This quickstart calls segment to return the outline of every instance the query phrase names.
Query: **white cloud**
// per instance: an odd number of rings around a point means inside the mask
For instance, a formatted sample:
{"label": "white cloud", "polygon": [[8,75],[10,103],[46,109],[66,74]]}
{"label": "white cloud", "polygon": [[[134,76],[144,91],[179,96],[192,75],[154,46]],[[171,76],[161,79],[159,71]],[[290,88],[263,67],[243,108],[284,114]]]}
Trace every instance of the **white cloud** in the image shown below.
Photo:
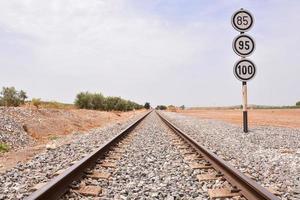
{"label": "white cloud", "polygon": [[[232,65],[237,58],[231,50],[231,42],[236,33],[230,25],[230,17],[232,12],[242,4],[237,1],[233,3],[204,4],[198,14],[191,20],[177,22],[160,13],[143,12],[133,5],[132,1],[118,0],[111,1],[107,0],[8,0],[0,0],[0,67],[2,72],[0,76],[0,86],[13,85],[28,91],[31,96],[67,101],[72,101],[76,93],[82,90],[101,91],[107,95],[120,95],[140,102],[149,101],[156,103],[199,105],[223,105],[240,103],[240,85],[234,78],[232,74]],[[257,38],[258,47],[252,58],[257,61],[260,73],[251,85],[256,91],[250,98],[257,103],[283,104],[292,102],[297,97],[292,95],[292,100],[287,98],[272,99],[262,91],[272,89],[272,84],[262,79],[276,63],[284,64],[290,54],[285,52],[284,47],[291,48],[297,52],[299,41],[297,26],[287,23],[291,19],[297,18],[297,3],[283,5],[277,2],[273,8],[258,8],[259,2],[251,3],[247,2],[249,9],[254,11],[257,18],[252,34]],[[286,89],[297,79],[293,74],[291,81],[283,83],[280,87],[284,93],[291,94]],[[292,73],[299,72],[296,68],[296,61],[289,60]],[[275,19],[279,25],[271,23],[271,26],[263,28],[265,24]],[[282,75],[282,71],[276,66],[276,78]],[[286,29],[293,27],[293,33],[282,30],[281,25]],[[275,58],[276,62],[271,61],[265,57]],[[276,16],[278,12],[282,14],[283,18]],[[160,4],[164,1],[154,1]],[[289,9],[294,9],[290,14]],[[290,38],[285,36],[290,33]],[[277,49],[278,44],[281,48]]]}

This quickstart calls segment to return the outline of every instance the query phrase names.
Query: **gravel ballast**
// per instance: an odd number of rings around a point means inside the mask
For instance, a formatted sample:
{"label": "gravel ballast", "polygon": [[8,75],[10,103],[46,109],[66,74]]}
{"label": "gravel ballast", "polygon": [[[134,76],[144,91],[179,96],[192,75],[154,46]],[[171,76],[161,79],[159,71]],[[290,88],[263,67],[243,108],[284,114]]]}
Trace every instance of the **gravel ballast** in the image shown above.
{"label": "gravel ballast", "polygon": [[264,126],[260,127],[251,127],[248,134],[243,133],[241,127],[214,120],[205,120],[170,112],[162,112],[168,119],[196,140],[202,145],[216,153],[216,154],[229,162],[241,171],[249,176],[265,187],[269,188],[278,194],[281,199],[300,199],[300,129],[281,128]]}
{"label": "gravel ballast", "polygon": [[15,150],[26,146],[34,143],[34,140],[27,133],[22,125],[24,120],[24,118],[31,116],[31,110],[27,110],[22,112],[18,112],[20,113],[18,117],[17,118],[14,114],[18,109],[19,108],[9,107],[0,107],[0,143],[3,143],[9,145],[9,148]]}
{"label": "gravel ballast", "polygon": [[[70,199],[92,199],[92,197],[83,196],[77,189],[84,186],[95,186],[103,189],[99,197],[94,197],[94,199],[164,199],[170,200],[181,199],[197,199],[195,200],[209,199],[208,194],[208,189],[219,188],[225,186],[232,187],[226,180],[198,181],[197,175],[217,172],[213,169],[192,169],[190,164],[196,162],[203,165],[207,163],[204,159],[199,161],[187,159],[188,155],[184,155],[185,149],[180,150],[179,146],[186,145],[183,141],[179,143],[182,145],[178,145],[179,139],[159,118],[154,111],[128,136],[132,138],[130,142],[121,142],[117,149],[122,149],[126,152],[122,153],[121,159],[116,162],[116,168],[104,168],[100,164],[95,167],[94,172],[98,172],[105,173],[109,172],[112,176],[108,180],[98,179],[94,179],[87,177],[80,182],[77,182],[69,192],[62,198],[63,200]],[[101,163],[111,162],[109,157],[114,154],[114,148]],[[190,147],[188,151],[193,151]],[[237,198],[242,200],[245,198]]]}
{"label": "gravel ballast", "polygon": [[133,132],[137,134],[136,135],[126,152],[118,163],[118,167],[114,173],[111,180],[107,188],[107,194],[103,197],[110,199],[114,198],[117,199],[171,199],[180,198],[193,199],[203,197],[197,189],[201,188],[197,180],[193,174],[193,170],[184,162],[183,158],[177,149],[172,145],[168,134],[173,134],[162,122],[155,113],[151,113],[149,117]]}
{"label": "gravel ballast", "polygon": [[19,164],[15,167],[5,172],[0,174],[0,200],[15,199],[22,199],[33,192],[33,188],[36,184],[49,181],[50,179],[54,177],[55,173],[68,167],[75,161],[79,160],[108,140],[117,134],[142,115],[130,118],[127,122],[121,124],[119,123],[114,123],[99,129],[94,129],[87,134],[80,134],[72,136],[72,142],[67,144],[59,145],[50,145],[45,152],[43,152],[36,156],[30,161],[24,164]]}

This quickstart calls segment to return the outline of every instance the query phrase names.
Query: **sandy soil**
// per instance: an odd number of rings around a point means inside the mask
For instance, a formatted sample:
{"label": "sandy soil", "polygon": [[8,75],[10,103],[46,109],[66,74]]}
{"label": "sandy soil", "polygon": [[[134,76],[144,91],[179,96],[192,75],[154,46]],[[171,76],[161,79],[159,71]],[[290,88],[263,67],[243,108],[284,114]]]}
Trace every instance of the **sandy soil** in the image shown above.
{"label": "sandy soil", "polygon": [[89,130],[93,128],[100,127],[108,123],[116,121],[122,121],[127,119],[131,116],[137,114],[142,111],[122,112],[106,112],[89,110],[69,109],[71,110],[55,109],[44,109],[39,111],[34,118],[29,118],[25,120],[25,125],[28,133],[35,139],[40,143],[47,142],[53,137],[59,136],[58,137],[69,134],[73,132],[84,131]]}
{"label": "sandy soil", "polygon": [[[14,150],[0,155],[0,173],[14,166],[19,162],[24,162],[30,159],[40,152],[46,149],[47,145],[51,144],[53,140],[60,139],[60,144],[71,142],[71,137],[65,137],[70,136],[75,132],[82,132],[83,134],[87,133],[91,129],[104,126],[110,123],[116,122],[121,123],[127,120],[129,117],[137,115],[145,110],[126,112],[105,112],[88,110],[68,109],[43,109],[39,110],[35,110],[30,116],[25,117],[20,115],[20,111],[9,113],[17,118],[23,118],[17,120],[21,122],[25,128],[27,133],[34,138],[35,142],[33,146],[28,146],[22,149],[16,151]],[[28,108],[19,108],[23,110]]]}
{"label": "sandy soil", "polygon": [[[300,128],[300,109],[253,109],[249,111],[249,124],[255,126],[259,125],[266,126],[264,125],[281,127],[296,128]],[[210,109],[201,109],[199,110],[180,110],[176,112],[183,114],[196,117],[206,119],[214,119],[223,121],[239,125],[243,124],[242,123],[242,110],[216,109],[218,110]]]}

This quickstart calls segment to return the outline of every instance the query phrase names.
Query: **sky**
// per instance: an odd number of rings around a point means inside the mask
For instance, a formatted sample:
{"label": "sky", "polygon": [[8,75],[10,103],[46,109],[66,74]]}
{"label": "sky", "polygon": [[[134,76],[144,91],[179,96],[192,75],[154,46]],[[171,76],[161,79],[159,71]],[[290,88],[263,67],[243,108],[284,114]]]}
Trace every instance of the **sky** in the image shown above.
{"label": "sky", "polygon": [[231,16],[236,10],[243,8],[252,12],[255,18],[254,26],[248,33],[256,40],[256,50],[249,58],[256,64],[257,74],[254,79],[248,82],[248,103],[264,105],[292,105],[300,100],[300,65],[298,59],[300,55],[300,0],[229,0],[112,0],[0,0],[0,87],[11,86],[25,90],[30,98],[39,98],[70,103],[74,101],[76,94],[82,91],[100,92],[107,96],[120,96],[140,103],[149,102],[153,105],[158,104],[196,106],[225,106],[242,104],[241,83],[233,76],[233,65],[240,58],[232,51],[232,40],[239,34],[231,25]]}

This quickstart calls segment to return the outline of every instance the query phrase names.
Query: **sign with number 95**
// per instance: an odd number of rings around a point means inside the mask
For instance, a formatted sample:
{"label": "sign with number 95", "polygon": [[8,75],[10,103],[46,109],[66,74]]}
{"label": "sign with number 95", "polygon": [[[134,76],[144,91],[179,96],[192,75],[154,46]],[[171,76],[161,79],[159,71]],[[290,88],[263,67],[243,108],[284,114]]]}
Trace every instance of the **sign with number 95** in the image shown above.
{"label": "sign with number 95", "polygon": [[255,43],[253,38],[248,35],[244,34],[240,34],[240,35],[236,37],[233,41],[233,44],[232,44],[234,52],[238,55],[242,57],[246,57],[251,55],[254,52],[255,48]]}

